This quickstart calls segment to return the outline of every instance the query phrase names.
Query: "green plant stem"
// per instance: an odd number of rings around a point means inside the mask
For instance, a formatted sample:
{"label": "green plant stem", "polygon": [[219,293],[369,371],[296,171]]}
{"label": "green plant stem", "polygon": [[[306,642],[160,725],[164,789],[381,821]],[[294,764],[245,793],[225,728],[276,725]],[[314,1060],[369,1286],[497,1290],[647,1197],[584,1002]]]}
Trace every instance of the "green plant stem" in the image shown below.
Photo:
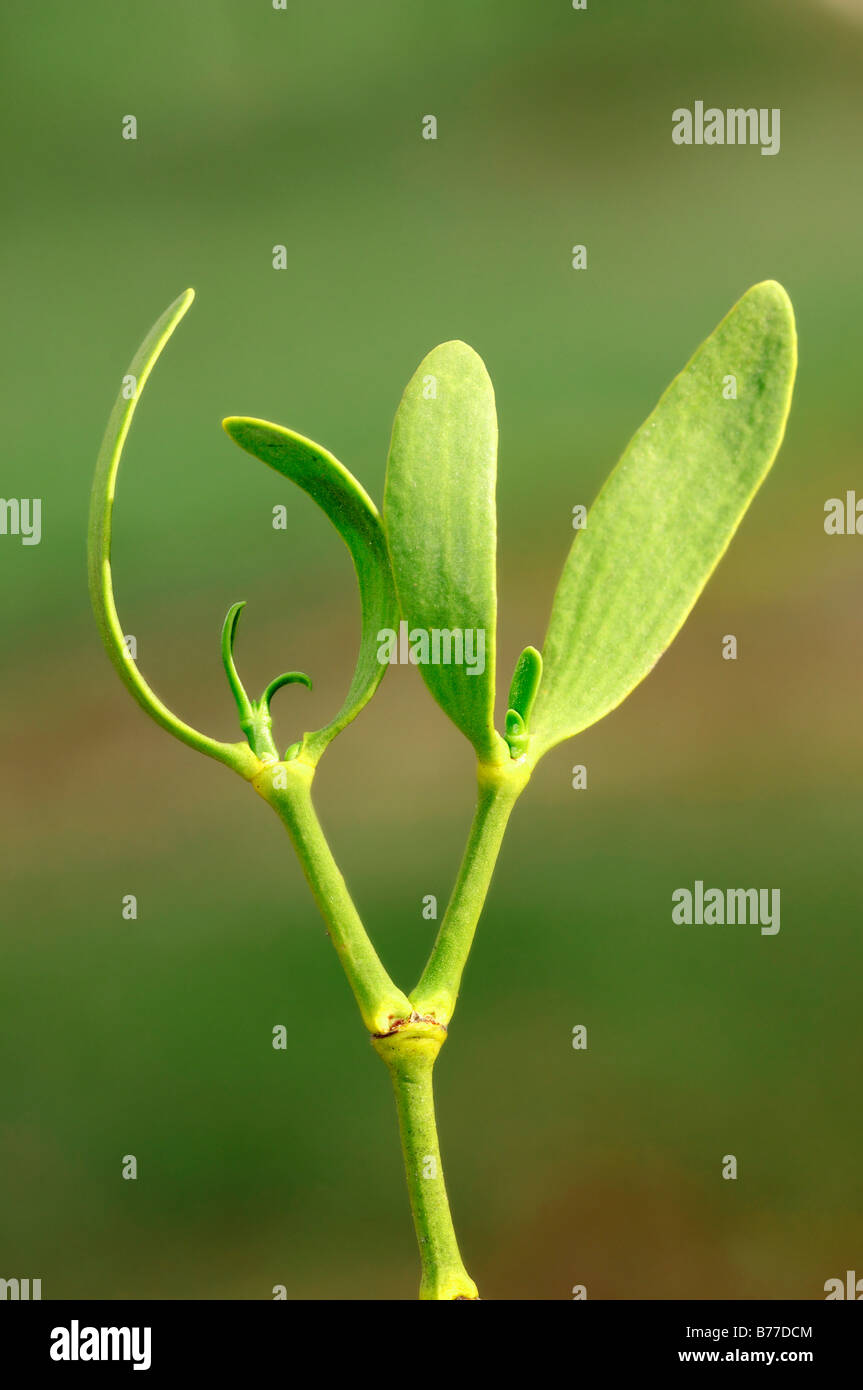
{"label": "green plant stem", "polygon": [[395,1033],[373,1040],[375,1048],[387,1065],[393,1083],[409,1196],[420,1253],[422,1273],[420,1300],[476,1300],[479,1296],[476,1286],[465,1270],[454,1231],[444,1179],[435,1118],[432,1075],[435,1060],[446,1034],[444,1028],[425,1020],[417,1020]]}
{"label": "green plant stem", "polygon": [[458,878],[427,967],[411,1000],[401,992],[387,974],[364,928],[320,826],[310,795],[315,767],[298,756],[291,761],[266,764],[252,782],[259,794],[276,810],[289,833],[377,1051],[387,1065],[394,1089],[407,1183],[422,1265],[421,1300],[478,1299],[477,1289],[464,1268],[455,1235],[445,1185],[435,1119],[432,1072],[454,1008],[463,971],[511,811],[531,772],[526,759],[479,765],[477,808]]}
{"label": "green plant stem", "polygon": [[411,995],[412,1008],[419,1014],[432,1017],[446,1027],[453,1014],[463,973],[512,809],[529,778],[530,768],[525,758],[500,765],[478,764],[478,798],[471,830],[457,880],[429,959],[419,982]]}
{"label": "green plant stem", "polygon": [[365,1025],[371,1034],[386,1034],[395,1023],[409,1018],[413,1010],[410,1001],[393,982],[381,962],[366,932],[321,828],[311,799],[312,766],[298,758],[288,763],[269,764],[253,781],[256,790],[276,811],[286,826],[312,892],[324,919],[358,1004]]}

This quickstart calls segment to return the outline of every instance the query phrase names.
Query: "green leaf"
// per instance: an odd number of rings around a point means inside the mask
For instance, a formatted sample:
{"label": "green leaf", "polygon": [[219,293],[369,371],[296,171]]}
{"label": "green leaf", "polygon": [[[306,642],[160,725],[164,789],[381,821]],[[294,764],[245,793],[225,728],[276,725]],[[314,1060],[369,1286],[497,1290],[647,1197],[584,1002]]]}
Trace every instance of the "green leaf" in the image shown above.
{"label": "green leaf", "polygon": [[113,663],[124,683],[141,706],[159,725],[190,746],[230,766],[243,775],[252,775],[255,765],[246,743],[227,744],[211,739],[180,720],[157,697],[128,653],[114,598],[111,567],[111,545],[113,510],[117,476],[125,443],[137,405],[151,371],[167,342],[194,299],[194,291],[189,289],[179,296],[157,321],[138,350],[121,385],[106,430],[97,461],[91,495],[88,541],[88,566],[91,600],[103,642]]}
{"label": "green leaf", "polygon": [[240,718],[241,726],[245,729],[251,723],[253,716],[253,705],[239,676],[235,663],[233,652],[240,616],[245,606],[245,601],[240,601],[231,606],[224,621],[221,638],[221,651],[223,664],[230,688],[234,697]]}
{"label": "green leaf", "polygon": [[530,721],[532,710],[541,681],[543,666],[541,654],[532,646],[528,646],[522,652],[516,664],[509,691],[508,705],[523,718],[527,725]]}
{"label": "green leaf", "polygon": [[516,664],[509,690],[505,729],[505,738],[513,758],[521,757],[527,750],[532,711],[541,680],[543,666],[541,654],[532,646],[528,646],[522,652]]}
{"label": "green leaf", "polygon": [[[533,758],[592,724],[616,707],[647,674],[677,634],[726,548],[777,453],[784,434],[796,368],[796,337],[792,306],[783,288],[771,280],[750,288],[673,381],[650,416],[634,436],[589,512],[586,527],[576,535],[557,590],[544,649],[544,675],[534,712]],[[731,388],[726,378],[735,377],[737,399],[725,399]]]}
{"label": "green leaf", "polygon": [[[496,523],[495,500],[497,424],[492,384],[481,358],[463,342],[451,341],[438,346],[424,358],[406,389],[395,417],[388,461],[384,506],[385,527],[401,611],[410,633],[428,634],[430,658],[434,656],[433,632],[471,633],[473,664],[444,661],[447,646],[439,644],[439,662],[420,660],[420,671],[431,693],[451,719],[473,743],[481,760],[497,756],[500,742],[494,728],[496,605]],[[480,640],[484,647],[482,672],[479,659]]]}
{"label": "green leaf", "polygon": [[277,761],[279,757],[273,736],[270,703],[273,696],[280,688],[292,684],[302,684],[311,690],[312,682],[305,673],[294,671],[283,673],[269,683],[259,701],[250,699],[237,670],[234,657],[234,647],[239,619],[246,604],[242,601],[232,605],[228,612],[222,629],[221,646],[223,666],[238,710],[240,725],[253,752],[260,761],[267,762]]}
{"label": "green leaf", "polygon": [[332,739],[359,713],[373,694],[387,667],[378,660],[378,633],[383,629],[394,629],[399,619],[390,565],[380,517],[376,507],[354,476],[324,448],[292,431],[266,421],[243,417],[229,417],[222,422],[227,434],[244,449],[299,486],[321,507],[339,532],[351,553],[359,585],[362,614],[362,635],[357,663],[347,697],[335,718],[324,728],[304,736],[302,748],[305,759],[316,763]]}

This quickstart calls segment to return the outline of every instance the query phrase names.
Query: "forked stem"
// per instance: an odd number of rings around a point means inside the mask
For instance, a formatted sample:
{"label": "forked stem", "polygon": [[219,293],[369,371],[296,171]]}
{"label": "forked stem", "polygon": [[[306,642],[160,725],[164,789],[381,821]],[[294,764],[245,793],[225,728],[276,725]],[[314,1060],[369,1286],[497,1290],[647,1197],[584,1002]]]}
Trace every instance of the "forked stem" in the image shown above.
{"label": "forked stem", "polygon": [[530,775],[526,760],[480,765],[477,809],[456,886],[423,977],[411,1000],[399,990],[385,970],[362,923],[321,828],[310,796],[314,769],[300,754],[289,761],[267,764],[252,781],[257,791],[277,812],[287,828],[376,1048],[389,1071],[394,1089],[409,1196],[423,1269],[419,1297],[424,1300],[477,1300],[479,1294],[462,1261],[453,1226],[445,1184],[435,1118],[432,1073],[456,1001],[460,981],[512,807]]}

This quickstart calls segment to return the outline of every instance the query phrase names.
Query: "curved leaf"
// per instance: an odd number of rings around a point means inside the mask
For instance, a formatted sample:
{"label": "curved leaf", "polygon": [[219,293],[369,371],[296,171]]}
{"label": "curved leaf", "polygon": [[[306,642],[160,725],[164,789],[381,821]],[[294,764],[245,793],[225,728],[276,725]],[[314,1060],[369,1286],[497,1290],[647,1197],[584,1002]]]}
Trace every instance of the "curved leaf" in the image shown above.
{"label": "curved leaf", "polygon": [[[475,747],[480,758],[492,757],[500,741],[494,730],[494,696],[496,616],[496,523],[495,500],[497,422],[492,384],[481,358],[464,342],[449,341],[426,355],[406,388],[395,417],[388,461],[384,505],[384,521],[401,612],[411,633],[426,634],[429,644],[428,659],[422,659],[421,637],[416,647],[421,673],[432,695]],[[471,659],[458,662],[458,642],[453,643],[448,664],[446,638],[439,639],[436,664],[433,633],[459,633]]]}
{"label": "curved leaf", "polygon": [[228,434],[241,447],[302,488],[317,503],[333,523],[351,552],[359,584],[362,612],[362,634],[358,659],[347,697],[335,718],[322,729],[303,736],[303,756],[316,763],[329,743],[356,716],[372,696],[387,667],[378,660],[380,629],[394,629],[398,620],[396,598],[380,516],[373,502],[350,472],[324,448],[290,430],[263,420],[244,417],[228,417],[221,423]]}
{"label": "curved leaf", "polygon": [[194,290],[188,289],[174,301],[153,326],[133,359],[110,416],[99,454],[92,486],[88,538],[88,567],[91,599],[101,636],[110,658],[124,683],[144,710],[162,727],[190,746],[225,763],[245,776],[253,771],[253,761],[245,743],[227,744],[211,739],[180,720],[161,702],[144,679],[127,650],[114,599],[111,566],[111,545],[113,510],[117,476],[124,446],[136,407],[151,371],[167,342],[194,299]]}
{"label": "curved leaf", "polygon": [[[769,280],[753,287],[742,297],[667,389],[652,414],[637,432],[591,508],[585,527],[575,538],[557,590],[543,652],[544,672],[534,711],[533,757],[589,726],[617,706],[647,674],[675,637],[723,554],[778,451],[784,434],[796,368],[796,337],[792,305],[780,284]],[[730,376],[736,378],[736,399],[726,398],[731,392]]]}

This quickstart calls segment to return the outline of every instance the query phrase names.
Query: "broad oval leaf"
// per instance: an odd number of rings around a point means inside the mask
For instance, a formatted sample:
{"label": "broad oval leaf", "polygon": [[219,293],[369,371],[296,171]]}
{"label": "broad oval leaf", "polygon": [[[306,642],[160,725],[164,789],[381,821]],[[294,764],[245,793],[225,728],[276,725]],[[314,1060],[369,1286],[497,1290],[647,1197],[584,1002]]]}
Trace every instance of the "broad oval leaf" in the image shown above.
{"label": "broad oval leaf", "polygon": [[[678,632],[726,548],[779,450],[789,410],[796,367],[796,336],[792,305],[782,286],[768,280],[749,289],[665,391],[652,414],[634,436],[589,512],[586,527],[576,535],[557,590],[543,652],[544,674],[533,717],[532,758],[587,727],[615,708],[650,671]],[[732,395],[730,378],[736,379],[736,399]]]}
{"label": "broad oval leaf", "polygon": [[362,625],[360,649],[349,691],[339,712],[327,726],[303,737],[303,756],[316,763],[331,740],[358,714],[372,696],[387,667],[378,660],[380,630],[397,626],[398,611],[386,543],[378,510],[355,477],[327,450],[293,431],[260,419],[230,416],[222,422],[226,431],[242,448],[302,488],[329,517],[349,549],[357,575],[361,599]]}
{"label": "broad oval leaf", "polygon": [[496,607],[496,496],[497,423],[493,387],[481,358],[467,344],[456,340],[437,346],[423,360],[406,388],[395,417],[388,459],[384,504],[384,521],[400,608],[423,679],[437,702],[474,745],[481,760],[493,757],[501,740],[494,730]]}

